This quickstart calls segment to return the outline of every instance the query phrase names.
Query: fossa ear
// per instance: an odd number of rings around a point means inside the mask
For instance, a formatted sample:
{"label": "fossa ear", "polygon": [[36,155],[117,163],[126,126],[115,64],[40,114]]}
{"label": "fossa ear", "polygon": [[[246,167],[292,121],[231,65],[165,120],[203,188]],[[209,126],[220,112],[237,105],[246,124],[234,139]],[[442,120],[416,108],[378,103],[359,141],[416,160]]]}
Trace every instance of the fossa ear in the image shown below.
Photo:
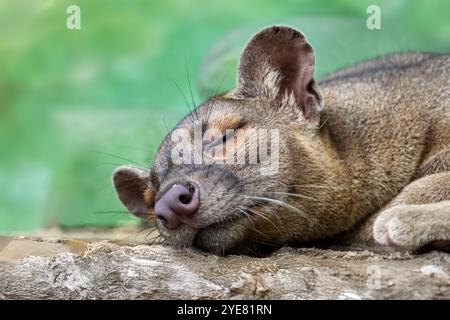
{"label": "fossa ear", "polygon": [[113,174],[113,183],[120,201],[124,204],[128,211],[136,216],[147,220],[154,205],[155,191],[153,186],[151,185],[148,172],[131,166],[121,166],[116,169]]}
{"label": "fossa ear", "polygon": [[238,93],[245,96],[256,97],[264,92],[271,91],[279,98],[292,93],[298,106],[302,109],[304,117],[309,120],[314,119],[322,107],[322,98],[313,78],[315,63],[314,53],[311,46],[299,31],[285,26],[274,26],[262,30],[252,37],[246,46],[241,56],[238,74]]}

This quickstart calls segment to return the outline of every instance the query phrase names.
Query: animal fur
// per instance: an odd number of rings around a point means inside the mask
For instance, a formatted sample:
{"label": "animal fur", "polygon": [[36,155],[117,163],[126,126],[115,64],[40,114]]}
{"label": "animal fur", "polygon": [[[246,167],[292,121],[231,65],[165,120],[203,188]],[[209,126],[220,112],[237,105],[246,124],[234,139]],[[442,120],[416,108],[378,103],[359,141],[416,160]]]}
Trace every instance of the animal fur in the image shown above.
{"label": "animal fur", "polygon": [[396,249],[415,249],[428,245],[441,249],[450,248],[450,113],[449,96],[450,56],[422,52],[393,54],[345,68],[326,77],[317,85],[313,78],[314,62],[313,50],[301,33],[288,27],[269,27],[256,34],[247,45],[241,57],[236,89],[211,98],[182,120],[174,129],[185,128],[192,131],[194,121],[200,121],[204,129],[213,128],[223,132],[227,129],[264,128],[278,129],[280,133],[279,173],[269,177],[260,174],[258,165],[173,164],[170,158],[173,142],[168,135],[161,144],[150,172],[122,167],[115,172],[115,183],[120,199],[130,209],[152,214],[154,205],[168,187],[181,180],[192,181],[200,187],[201,205],[196,218],[201,227],[197,230],[184,226],[176,230],[168,230],[156,220],[159,230],[168,243],[177,247],[198,247],[217,254],[238,253],[256,254],[282,246],[327,239],[336,244],[389,246]]}

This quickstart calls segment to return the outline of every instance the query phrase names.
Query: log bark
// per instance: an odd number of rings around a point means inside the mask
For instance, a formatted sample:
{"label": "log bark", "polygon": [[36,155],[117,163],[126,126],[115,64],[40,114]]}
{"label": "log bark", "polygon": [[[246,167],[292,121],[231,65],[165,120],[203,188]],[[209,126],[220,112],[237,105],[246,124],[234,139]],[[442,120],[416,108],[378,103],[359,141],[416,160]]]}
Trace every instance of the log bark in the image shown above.
{"label": "log bark", "polygon": [[450,254],[433,252],[417,256],[406,253],[377,253],[369,251],[342,251],[284,248],[266,258],[255,258],[244,256],[219,257],[198,252],[176,250],[160,245],[149,246],[145,245],[129,246],[99,241],[93,242],[74,240],[44,240],[15,239],[4,241],[0,250],[0,299],[7,299],[450,299]]}

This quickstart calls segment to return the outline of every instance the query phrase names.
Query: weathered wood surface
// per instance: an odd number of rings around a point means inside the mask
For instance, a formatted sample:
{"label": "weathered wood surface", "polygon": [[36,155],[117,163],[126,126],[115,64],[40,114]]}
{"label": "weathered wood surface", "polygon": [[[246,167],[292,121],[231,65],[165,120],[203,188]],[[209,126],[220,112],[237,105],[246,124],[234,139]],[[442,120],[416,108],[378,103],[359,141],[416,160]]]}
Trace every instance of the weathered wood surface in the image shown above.
{"label": "weathered wood surface", "polygon": [[0,239],[0,299],[244,299],[450,299],[450,254],[435,252],[414,256],[407,253],[376,253],[368,251],[337,251],[313,249],[283,249],[266,258],[254,258],[242,256],[219,257],[195,252],[178,251],[159,245],[149,246],[143,245],[133,246],[112,244],[107,242],[86,242],[79,240],[52,241],[19,239]]}

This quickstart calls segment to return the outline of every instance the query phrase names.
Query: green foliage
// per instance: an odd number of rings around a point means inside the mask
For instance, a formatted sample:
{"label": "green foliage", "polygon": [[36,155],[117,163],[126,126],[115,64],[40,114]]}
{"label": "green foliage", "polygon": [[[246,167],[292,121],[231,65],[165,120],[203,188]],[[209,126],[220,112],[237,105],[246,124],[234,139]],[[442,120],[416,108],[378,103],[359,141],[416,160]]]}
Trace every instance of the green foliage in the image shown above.
{"label": "green foliage", "polygon": [[[249,36],[261,27],[272,24],[291,24],[304,32],[316,50],[319,76],[350,63],[372,56],[395,50],[417,49],[446,52],[450,46],[449,1],[349,1],[243,1],[239,0],[213,1],[175,0],[171,1],[83,0],[75,1],[17,0],[0,2],[0,231],[35,229],[53,223],[65,225],[114,225],[121,221],[134,219],[126,214],[93,214],[97,211],[123,210],[112,189],[110,175],[115,166],[133,161],[149,166],[155,151],[164,135],[188,110],[173,81],[177,83],[188,97],[189,92],[186,69],[189,69],[195,101],[199,102],[211,94],[223,78],[222,91],[233,86],[238,55]],[[366,9],[369,4],[379,4],[382,12],[382,30],[367,30],[366,25]],[[81,30],[66,29],[66,6],[76,3],[81,9]]]}

